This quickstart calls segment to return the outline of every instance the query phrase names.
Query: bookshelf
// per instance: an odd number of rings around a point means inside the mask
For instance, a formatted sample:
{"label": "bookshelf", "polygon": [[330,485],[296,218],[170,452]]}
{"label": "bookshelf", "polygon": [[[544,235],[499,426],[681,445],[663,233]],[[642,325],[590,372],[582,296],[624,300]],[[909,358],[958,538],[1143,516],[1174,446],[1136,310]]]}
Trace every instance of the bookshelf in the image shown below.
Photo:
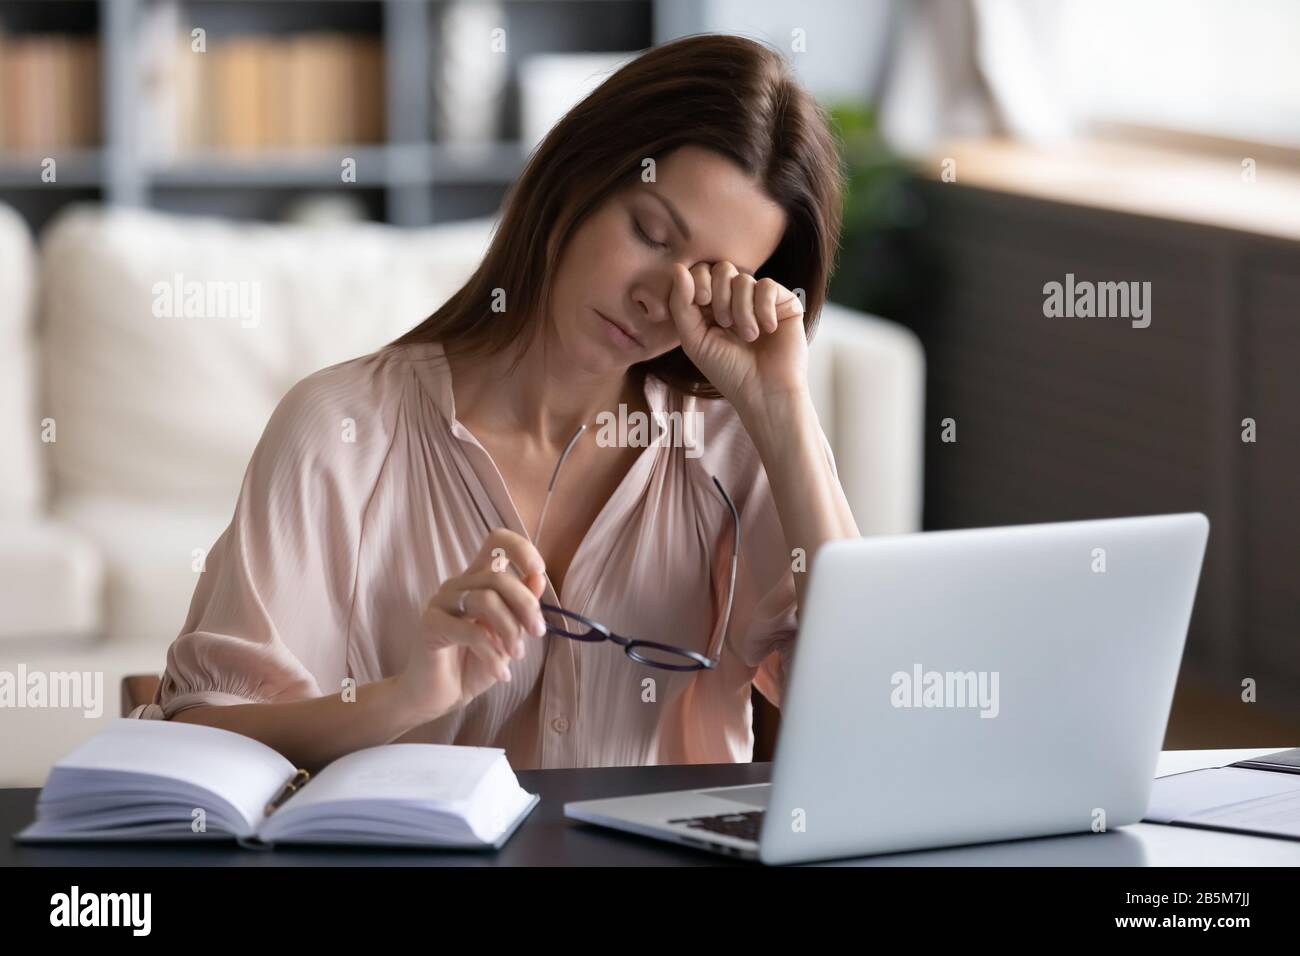
{"label": "bookshelf", "polygon": [[[67,203],[88,200],[190,213],[272,220],[286,217],[303,198],[337,197],[358,203],[365,218],[410,227],[493,213],[526,159],[520,135],[518,64],[533,53],[629,51],[654,43],[655,0],[510,0],[478,6],[496,11],[485,15],[506,30],[505,65],[492,134],[478,143],[447,140],[439,126],[448,103],[440,101],[439,69],[446,61],[444,26],[453,0],[0,0],[0,202],[15,207],[36,230]],[[376,47],[380,77],[365,95],[366,108],[375,110],[376,134],[368,139],[312,145],[264,142],[230,148],[220,142],[175,142],[183,131],[166,127],[182,113],[165,98],[151,100],[148,65],[170,42],[179,51],[195,26],[204,30],[204,70],[232,69],[237,84],[258,67],[214,67],[214,52],[255,45],[274,50],[264,62],[281,63],[300,39],[325,36]],[[44,128],[26,130],[26,149],[13,148],[16,89],[57,86],[63,81],[15,81],[14,50],[52,40],[60,50],[66,41],[95,42],[92,103],[88,103],[91,141],[50,145]],[[287,86],[280,72],[233,108],[198,107],[203,123],[243,123],[265,97]],[[56,160],[57,180],[42,179],[43,161]],[[355,160],[355,181],[342,181],[343,160]],[[285,122],[263,121],[279,137]],[[263,107],[283,120],[286,107]],[[154,139],[160,133],[169,146],[161,150]]]}

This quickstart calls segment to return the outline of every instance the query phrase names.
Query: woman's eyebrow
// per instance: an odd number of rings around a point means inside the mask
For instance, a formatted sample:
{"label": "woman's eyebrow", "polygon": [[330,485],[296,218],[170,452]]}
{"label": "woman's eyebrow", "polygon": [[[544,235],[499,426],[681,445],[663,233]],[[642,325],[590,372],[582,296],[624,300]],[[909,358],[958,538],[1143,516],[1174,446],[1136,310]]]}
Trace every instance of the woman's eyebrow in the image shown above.
{"label": "woman's eyebrow", "polygon": [[667,199],[654,191],[650,191],[649,194],[663,205],[676,226],[685,239],[689,241],[691,238],[690,230],[674,205]]}
{"label": "woman's eyebrow", "polygon": [[[669,200],[658,193],[651,190],[650,195],[662,204],[678,229],[688,242],[691,238],[691,232],[675,207]],[[741,273],[752,276],[753,271],[738,265],[736,267]]]}

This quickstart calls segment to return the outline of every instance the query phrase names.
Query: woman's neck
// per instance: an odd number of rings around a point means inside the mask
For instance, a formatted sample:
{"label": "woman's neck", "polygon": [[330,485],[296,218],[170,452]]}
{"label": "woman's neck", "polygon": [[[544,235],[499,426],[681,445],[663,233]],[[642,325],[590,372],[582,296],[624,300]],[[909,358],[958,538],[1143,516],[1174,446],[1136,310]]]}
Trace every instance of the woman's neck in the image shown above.
{"label": "woman's neck", "polygon": [[618,415],[618,406],[625,403],[628,411],[646,411],[644,395],[633,386],[625,369],[612,377],[593,377],[563,366],[552,357],[549,364],[539,348],[529,349],[515,371],[510,371],[512,355],[508,352],[475,361],[449,358],[457,419],[487,433],[505,435],[522,440],[526,446],[561,452],[581,424],[595,431],[598,413],[608,411]]}

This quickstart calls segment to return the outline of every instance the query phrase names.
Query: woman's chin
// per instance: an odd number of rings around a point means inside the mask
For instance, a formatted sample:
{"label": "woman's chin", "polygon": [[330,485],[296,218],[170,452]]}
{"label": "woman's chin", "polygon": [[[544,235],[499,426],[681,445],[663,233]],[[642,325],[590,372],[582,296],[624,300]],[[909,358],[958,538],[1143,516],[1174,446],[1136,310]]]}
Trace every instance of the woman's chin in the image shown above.
{"label": "woman's chin", "polygon": [[641,359],[642,351],[639,345],[632,347],[614,342],[609,336],[592,338],[587,341],[589,367],[597,367],[605,371],[616,367],[625,369]]}
{"label": "woman's chin", "polygon": [[574,377],[586,377],[597,378],[606,377],[616,372],[626,370],[636,360],[602,342],[586,340],[565,358],[561,359],[558,367],[564,369]]}

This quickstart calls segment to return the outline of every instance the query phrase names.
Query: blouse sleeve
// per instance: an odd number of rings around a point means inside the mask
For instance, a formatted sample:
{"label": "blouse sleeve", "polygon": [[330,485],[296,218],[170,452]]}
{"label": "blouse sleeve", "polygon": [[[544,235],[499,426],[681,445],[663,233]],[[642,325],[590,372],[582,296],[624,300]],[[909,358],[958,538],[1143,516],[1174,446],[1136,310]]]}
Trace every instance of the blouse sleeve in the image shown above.
{"label": "blouse sleeve", "polygon": [[168,651],[166,668],[153,704],[136,707],[131,716],[168,719],[193,706],[306,700],[339,688],[346,671],[347,638],[364,510],[389,442],[366,386],[339,371],[346,366],[322,370],[296,384],[277,405],[249,462],[231,522],[207,554],[183,629]]}
{"label": "blouse sleeve", "polygon": [[[804,556],[799,570],[795,571],[796,557],[788,548],[766,473],[760,462],[751,496],[742,515],[742,558],[739,568],[733,615],[739,617],[730,630],[740,657],[747,665],[758,667],[752,683],[774,705],[781,707],[799,626],[795,573],[807,574],[811,564],[811,555]],[[829,441],[823,432],[821,437],[829,465],[838,481],[838,471]]]}

